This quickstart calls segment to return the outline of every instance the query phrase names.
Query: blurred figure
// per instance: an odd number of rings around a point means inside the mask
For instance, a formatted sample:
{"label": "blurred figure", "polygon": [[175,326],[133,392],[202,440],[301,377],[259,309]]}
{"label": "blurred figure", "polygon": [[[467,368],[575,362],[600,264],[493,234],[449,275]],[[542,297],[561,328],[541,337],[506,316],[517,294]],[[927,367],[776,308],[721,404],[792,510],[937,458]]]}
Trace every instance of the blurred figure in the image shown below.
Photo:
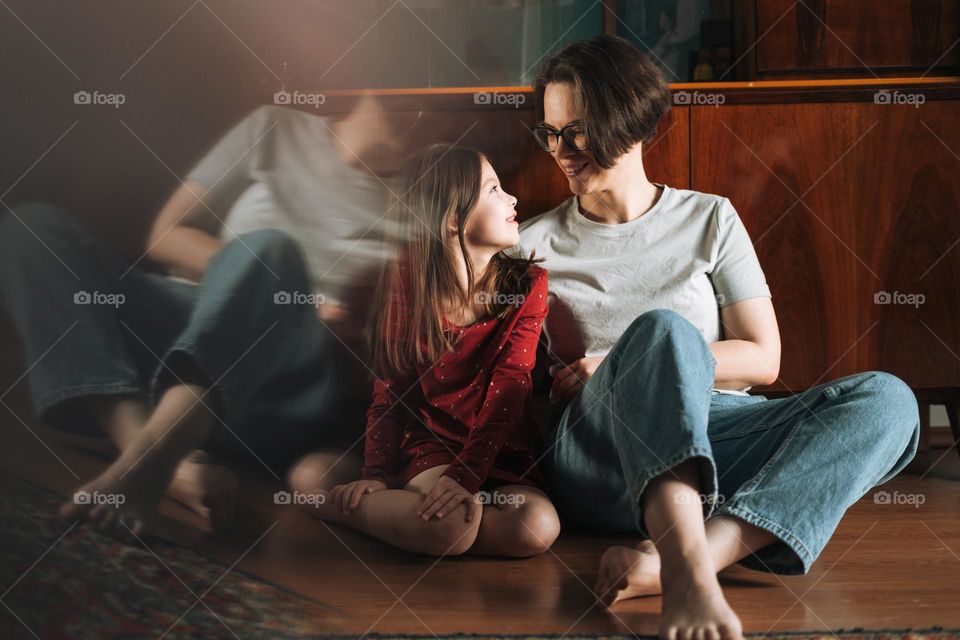
{"label": "blurred figure", "polygon": [[366,365],[355,354],[376,276],[394,249],[384,212],[386,185],[380,177],[394,171],[414,118],[386,113],[373,95],[363,95],[344,117],[334,120],[273,106],[259,108],[238,124],[196,165],[159,213],[148,238],[145,255],[175,278],[138,269],[101,248],[68,212],[49,204],[27,203],[0,220],[0,293],[24,343],[34,404],[43,423],[82,435],[107,435],[119,449],[118,459],[102,474],[82,487],[61,511],[107,531],[144,530],[164,492],[209,518],[215,530],[226,525],[233,513],[238,477],[214,455],[246,455],[279,472],[305,451],[330,446],[348,450],[360,440],[369,390]]}

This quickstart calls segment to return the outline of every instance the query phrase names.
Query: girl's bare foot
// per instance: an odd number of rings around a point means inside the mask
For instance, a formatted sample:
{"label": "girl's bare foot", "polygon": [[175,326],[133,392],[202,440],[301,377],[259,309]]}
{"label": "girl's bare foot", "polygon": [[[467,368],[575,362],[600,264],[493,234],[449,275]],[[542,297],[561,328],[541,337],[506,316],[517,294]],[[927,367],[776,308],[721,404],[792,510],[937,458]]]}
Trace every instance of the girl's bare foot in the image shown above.
{"label": "girl's bare foot", "polygon": [[221,531],[228,526],[234,515],[239,488],[239,480],[236,474],[228,467],[218,464],[205,452],[196,449],[178,465],[165,494],[209,520],[213,531]]}
{"label": "girl's bare foot", "polygon": [[656,595],[662,592],[660,573],[661,565],[659,554],[652,540],[643,540],[633,549],[623,546],[615,546],[608,548],[602,557],[595,589],[596,596],[602,605],[608,607],[619,601],[640,596]]}
{"label": "girl's bare foot", "polygon": [[664,588],[660,633],[660,638],[664,640],[743,640],[741,622],[725,599],[709,558],[705,556],[701,562],[685,563],[676,569],[663,568],[661,578]]}

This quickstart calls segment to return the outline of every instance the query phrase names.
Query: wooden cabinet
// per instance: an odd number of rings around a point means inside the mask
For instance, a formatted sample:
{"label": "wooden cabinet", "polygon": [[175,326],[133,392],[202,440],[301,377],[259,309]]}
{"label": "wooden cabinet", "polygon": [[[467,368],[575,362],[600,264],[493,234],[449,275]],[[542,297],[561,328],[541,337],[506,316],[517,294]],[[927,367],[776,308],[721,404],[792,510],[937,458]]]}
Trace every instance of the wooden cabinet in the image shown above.
{"label": "wooden cabinet", "polygon": [[744,30],[748,35],[742,48],[755,58],[755,78],[762,79],[781,77],[873,77],[889,75],[934,75],[955,72],[960,64],[960,50],[955,46],[960,35],[960,0],[803,0],[753,0],[735,3],[741,20],[748,22]]}
{"label": "wooden cabinet", "polygon": [[914,387],[960,386],[960,181],[960,125],[960,102],[931,100],[920,107],[868,103],[739,104],[720,108],[691,107],[691,185],[695,190],[723,194],[732,200],[749,230],[770,285],[781,328],[783,347],[781,382],[790,389],[803,389],[823,380],[869,369],[882,369],[898,375]]}

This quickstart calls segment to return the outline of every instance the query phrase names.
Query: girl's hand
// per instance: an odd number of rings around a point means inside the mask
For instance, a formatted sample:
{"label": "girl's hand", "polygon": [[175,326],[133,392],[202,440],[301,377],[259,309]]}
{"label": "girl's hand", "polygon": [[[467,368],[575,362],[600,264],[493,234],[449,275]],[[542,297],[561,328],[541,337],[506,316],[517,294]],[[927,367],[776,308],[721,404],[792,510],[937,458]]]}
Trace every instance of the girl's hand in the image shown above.
{"label": "girl's hand", "polygon": [[554,378],[550,393],[550,401],[555,402],[559,401],[568,402],[579,392],[594,373],[603,360],[602,356],[581,358],[566,366],[554,365],[549,369]]}
{"label": "girl's hand", "polygon": [[366,495],[388,489],[387,485],[383,482],[379,480],[359,480],[349,483],[335,486],[331,492],[334,503],[341,513],[350,513],[358,507],[362,498]]}
{"label": "girl's hand", "polygon": [[441,476],[431,490],[425,497],[417,512],[418,516],[422,517],[424,521],[429,521],[435,514],[438,520],[450,513],[462,503],[466,504],[466,521],[471,522],[482,506],[474,499],[474,495],[448,476]]}

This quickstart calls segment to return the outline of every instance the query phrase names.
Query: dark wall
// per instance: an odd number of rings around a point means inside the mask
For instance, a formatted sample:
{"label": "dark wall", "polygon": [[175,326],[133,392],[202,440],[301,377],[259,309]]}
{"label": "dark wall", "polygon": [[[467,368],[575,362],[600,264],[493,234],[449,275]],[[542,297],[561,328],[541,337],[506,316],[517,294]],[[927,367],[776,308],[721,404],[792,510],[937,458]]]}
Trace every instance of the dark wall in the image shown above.
{"label": "dark wall", "polygon": [[[315,90],[379,85],[384,72],[374,63],[383,56],[383,33],[362,34],[389,5],[380,0],[285,0],[281,3],[250,0],[94,0],[87,1],[7,0],[8,10],[0,6],[0,145],[0,200],[10,206],[30,200],[52,201],[69,208],[110,245],[128,254],[136,253],[154,213],[199,155],[233,123],[257,104],[272,101],[273,92],[283,87]],[[126,102],[120,106],[74,104],[74,92],[122,93]],[[408,60],[414,72],[421,64],[415,55]],[[414,20],[392,11],[397,19]]]}

